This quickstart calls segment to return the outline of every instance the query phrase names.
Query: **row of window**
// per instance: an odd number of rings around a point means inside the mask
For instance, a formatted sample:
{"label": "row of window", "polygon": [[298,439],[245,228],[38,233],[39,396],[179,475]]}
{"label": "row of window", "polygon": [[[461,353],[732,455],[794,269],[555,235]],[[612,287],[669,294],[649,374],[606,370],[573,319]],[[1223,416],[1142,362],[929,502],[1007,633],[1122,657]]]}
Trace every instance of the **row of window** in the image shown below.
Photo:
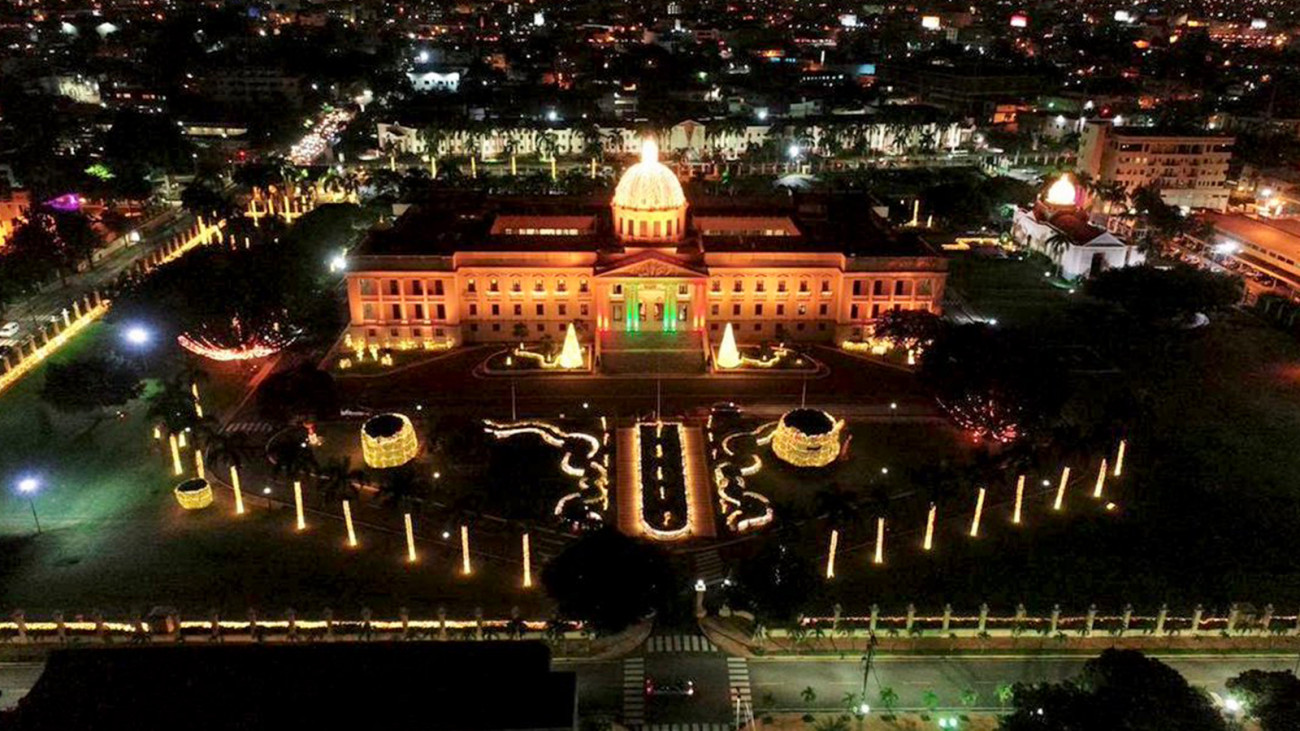
{"label": "row of window", "polygon": [[[763,303],[757,303],[752,306],[753,317],[763,317],[765,313],[765,307]],[[802,317],[807,315],[809,310],[807,305],[803,303],[798,303],[795,308],[796,315]],[[786,316],[786,305],[778,302],[775,306],[775,317],[782,317]],[[818,316],[827,317],[829,312],[829,305],[821,302],[818,306]],[[732,304],[731,314],[734,318],[742,316],[742,304]],[[716,317],[721,316],[721,304],[712,304],[710,311],[711,316]]]}
{"label": "row of window", "polygon": [[[911,296],[913,292],[913,285],[915,280],[915,290],[916,296],[925,297],[933,296],[933,281],[928,279],[917,280],[903,279],[893,280],[892,296]],[[871,296],[885,296],[889,290],[888,280],[871,280]],[[863,296],[866,288],[866,280],[853,280],[852,296]]]}
{"label": "row of window", "polygon": [[[406,280],[406,292],[402,291],[402,279],[385,280],[385,291],[388,296],[426,296],[446,296],[444,280],[436,279],[428,283],[419,279]],[[917,280],[899,279],[893,280],[892,291],[893,296],[911,296],[915,280],[917,296],[931,296],[933,292],[933,281],[928,279]],[[880,279],[874,280],[854,279],[852,285],[853,296],[863,296],[869,281],[872,296],[884,296],[889,293],[889,280]],[[359,291],[362,296],[376,296],[379,292],[379,280],[363,278],[359,280]],[[730,291],[734,294],[746,293],[745,278],[734,277]],[[776,279],[775,290],[778,294],[789,292],[789,278],[781,277]],[[766,279],[758,276],[754,281],[753,292],[761,294],[768,292]],[[511,293],[523,293],[522,277],[512,277],[509,289]],[[565,277],[556,277],[555,282],[555,293],[568,293],[568,286]],[[800,277],[797,281],[797,292],[811,293],[810,279]],[[501,292],[500,279],[493,277],[487,281],[487,293]],[[544,277],[535,277],[533,283],[533,293],[547,292]],[[723,280],[715,278],[710,280],[710,292],[716,294],[723,293]],[[831,280],[823,277],[820,281],[820,292],[824,295],[831,295]],[[470,277],[466,282],[466,293],[473,294],[478,293],[478,281]],[[585,277],[578,280],[578,293],[589,293],[589,282]],[[689,297],[690,284],[679,283],[678,296]],[[623,296],[623,284],[615,283],[612,287],[612,295]]]}

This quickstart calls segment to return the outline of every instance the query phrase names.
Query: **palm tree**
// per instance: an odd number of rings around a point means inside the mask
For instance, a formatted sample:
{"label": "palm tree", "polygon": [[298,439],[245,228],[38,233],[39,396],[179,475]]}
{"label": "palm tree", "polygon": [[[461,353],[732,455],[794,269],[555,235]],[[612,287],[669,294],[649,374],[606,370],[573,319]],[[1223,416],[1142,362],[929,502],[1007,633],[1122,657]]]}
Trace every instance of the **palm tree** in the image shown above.
{"label": "palm tree", "polygon": [[299,481],[305,476],[312,473],[317,467],[317,461],[314,453],[297,438],[282,438],[274,441],[268,447],[267,455],[273,465],[273,472],[293,481]]}
{"label": "palm tree", "polygon": [[996,686],[995,695],[998,701],[999,705],[1004,707],[1010,704],[1014,698],[1014,686],[1008,683],[1000,683]]}
{"label": "palm tree", "polygon": [[380,492],[385,502],[390,505],[395,505],[403,512],[409,512],[411,504],[421,501],[427,496],[429,489],[429,484],[415,468],[409,464],[399,467],[385,470],[382,474],[379,486]]}
{"label": "palm tree", "polygon": [[895,689],[890,686],[882,686],[879,691],[879,700],[881,704],[886,710],[890,714],[898,702],[899,698],[898,694]]}
{"label": "palm tree", "polygon": [[804,703],[810,706],[815,702],[817,695],[815,691],[811,686],[806,686],[800,693],[800,697]]}
{"label": "palm tree", "polygon": [[145,415],[152,421],[160,421],[171,433],[178,433],[196,425],[199,419],[195,407],[196,401],[188,381],[182,373],[177,375],[161,383],[161,388],[147,397],[148,407]]}
{"label": "palm tree", "polygon": [[242,466],[249,447],[246,437],[242,432],[229,432],[217,430],[205,433],[201,441],[202,447],[206,454],[209,464],[223,463],[237,468]]}
{"label": "palm tree", "polygon": [[321,473],[318,485],[323,503],[346,499],[356,500],[360,494],[358,483],[363,482],[368,474],[362,469],[353,469],[350,456],[335,457],[327,463]]}

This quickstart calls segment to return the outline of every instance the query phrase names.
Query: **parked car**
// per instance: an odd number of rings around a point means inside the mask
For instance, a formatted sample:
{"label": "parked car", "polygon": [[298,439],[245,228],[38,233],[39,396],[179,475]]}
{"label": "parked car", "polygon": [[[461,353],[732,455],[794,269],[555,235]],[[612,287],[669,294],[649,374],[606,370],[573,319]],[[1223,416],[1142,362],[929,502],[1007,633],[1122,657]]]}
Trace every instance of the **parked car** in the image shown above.
{"label": "parked car", "polygon": [[8,322],[1,326],[0,327],[0,337],[5,338],[12,338],[18,334],[20,327],[17,322]]}

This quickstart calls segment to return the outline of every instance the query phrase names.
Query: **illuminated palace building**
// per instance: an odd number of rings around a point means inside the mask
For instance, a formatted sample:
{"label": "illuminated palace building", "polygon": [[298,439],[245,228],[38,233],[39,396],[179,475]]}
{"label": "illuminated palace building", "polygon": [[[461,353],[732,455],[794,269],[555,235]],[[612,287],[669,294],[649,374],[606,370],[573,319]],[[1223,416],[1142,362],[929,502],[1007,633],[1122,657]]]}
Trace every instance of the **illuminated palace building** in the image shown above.
{"label": "illuminated palace building", "polygon": [[716,344],[728,322],[743,343],[777,339],[841,341],[869,335],[871,321],[890,309],[939,309],[946,277],[946,261],[913,234],[887,231],[864,197],[804,194],[765,198],[688,201],[675,174],[658,160],[654,142],[646,142],[641,161],[625,170],[611,201],[551,196],[513,197],[439,191],[431,200],[407,207],[392,226],[376,228],[348,261],[349,333],[353,342],[393,347],[562,338],[572,321],[587,340],[599,331],[598,349],[635,339],[634,333],[678,333],[680,338],[653,337],[643,341],[702,343],[703,332]]}

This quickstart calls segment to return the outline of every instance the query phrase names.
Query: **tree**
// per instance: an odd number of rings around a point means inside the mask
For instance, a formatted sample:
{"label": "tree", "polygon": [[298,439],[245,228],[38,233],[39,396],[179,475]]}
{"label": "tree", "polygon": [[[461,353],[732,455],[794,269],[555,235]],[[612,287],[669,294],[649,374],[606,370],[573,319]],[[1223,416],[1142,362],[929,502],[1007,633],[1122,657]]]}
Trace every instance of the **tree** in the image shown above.
{"label": "tree", "polygon": [[892,712],[893,708],[897,705],[899,698],[898,694],[895,689],[890,686],[882,686],[879,690],[879,701],[887,712]]}
{"label": "tree", "polygon": [[766,624],[791,621],[805,607],[817,600],[817,593],[822,587],[818,574],[807,557],[797,553],[795,549],[777,538],[768,540],[753,560],[743,563],[737,573],[737,580],[732,589],[733,598],[747,605]]}
{"label": "tree", "polygon": [[260,413],[270,418],[282,421],[292,421],[302,419],[326,419],[337,416],[339,408],[335,383],[332,376],[308,361],[291,370],[278,372],[267,378],[257,393],[257,403]]}
{"label": "tree", "polygon": [[1249,670],[1227,681],[1227,688],[1243,705],[1248,713],[1259,720],[1261,731],[1279,731],[1300,729],[1300,680],[1290,671],[1275,671]]}
{"label": "tree", "polygon": [[357,485],[365,479],[366,471],[359,469],[353,469],[350,456],[342,456],[333,458],[327,463],[322,471],[318,485],[321,495],[322,502],[327,502],[345,499],[355,500],[360,494],[360,490]]}
{"label": "tree", "polygon": [[87,216],[79,211],[57,212],[52,214],[54,229],[59,241],[58,253],[60,258],[60,267],[66,270],[75,270],[79,262],[85,261],[88,269],[93,267],[93,255],[103,240],[95,230]]}
{"label": "tree", "polygon": [[800,693],[801,700],[807,705],[811,705],[815,703],[817,696],[816,691],[810,686],[806,686]]}
{"label": "tree", "polygon": [[1088,661],[1078,678],[1060,683],[1018,684],[1014,688],[1013,712],[1001,720],[1003,731],[1112,731],[1117,728],[1132,731],[1163,731],[1170,728],[1185,731],[1226,731],[1229,727],[1204,691],[1193,687],[1174,669],[1137,651],[1108,649],[1099,656]]}
{"label": "tree", "polygon": [[942,328],[942,322],[938,316],[926,310],[900,310],[888,310],[877,321],[874,328],[875,337],[887,340],[895,347],[910,350],[928,347],[939,334]]}
{"label": "tree", "polygon": [[142,394],[143,385],[136,370],[123,361],[107,356],[94,355],[63,363],[53,363],[49,365],[40,397],[56,410],[65,413],[78,413],[93,412],[98,416],[104,409],[123,405]]}
{"label": "tree", "polygon": [[1140,319],[1152,321],[1187,317],[1196,313],[1207,313],[1236,305],[1243,298],[1244,286],[1240,277],[1212,272],[1183,264],[1164,269],[1147,266],[1109,269],[1088,280],[1084,289],[1089,295],[1115,303]]}
{"label": "tree", "polygon": [[379,473],[379,490],[382,498],[386,504],[397,507],[401,512],[409,512],[413,503],[421,502],[429,496],[432,486],[430,482],[413,462],[398,467],[386,469]]}
{"label": "tree", "polygon": [[610,527],[584,534],[543,568],[542,580],[548,594],[557,604],[561,617],[588,622],[599,633],[615,633],[646,617],[667,607],[675,592],[677,584],[671,565],[662,551],[653,545],[639,543]]}
{"label": "tree", "polygon": [[234,200],[207,181],[196,180],[184,188],[181,194],[181,205],[188,211],[197,216],[202,216],[212,220],[224,218],[231,214],[235,209]]}
{"label": "tree", "polygon": [[147,396],[148,406],[146,413],[148,419],[161,421],[170,433],[178,433],[196,425],[199,419],[195,407],[196,400],[191,389],[191,381],[185,378],[183,374],[178,374],[162,383],[160,388]]}

